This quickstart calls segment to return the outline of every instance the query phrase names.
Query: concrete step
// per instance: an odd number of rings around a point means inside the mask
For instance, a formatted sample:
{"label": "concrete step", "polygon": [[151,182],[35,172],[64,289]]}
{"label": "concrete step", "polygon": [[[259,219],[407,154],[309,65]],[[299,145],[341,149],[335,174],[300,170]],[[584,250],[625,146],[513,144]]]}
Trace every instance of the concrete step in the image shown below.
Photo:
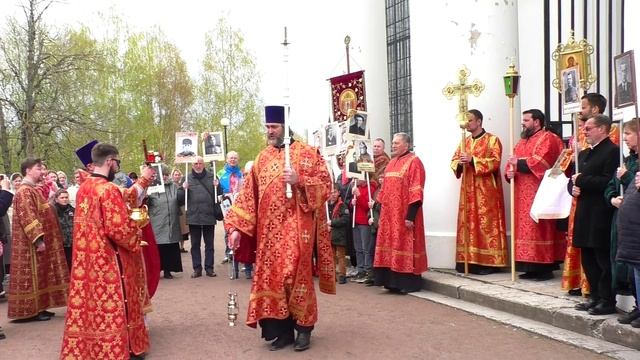
{"label": "concrete step", "polygon": [[[486,276],[471,275],[467,277],[450,270],[432,269],[423,275],[423,286],[425,290],[514,315],[615,344],[631,349],[640,350],[640,329],[617,323],[617,315],[595,316],[574,309],[575,305],[585,299],[566,296],[556,281],[538,283],[525,280],[512,283],[509,273],[503,273]],[[636,355],[640,358],[640,353],[635,351]]]}

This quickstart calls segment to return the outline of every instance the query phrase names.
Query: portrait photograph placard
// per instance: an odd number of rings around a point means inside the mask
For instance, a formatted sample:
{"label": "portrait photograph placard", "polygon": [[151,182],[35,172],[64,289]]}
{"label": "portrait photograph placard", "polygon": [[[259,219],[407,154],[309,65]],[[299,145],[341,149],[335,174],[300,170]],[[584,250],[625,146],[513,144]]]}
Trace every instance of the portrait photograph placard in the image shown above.
{"label": "portrait photograph placard", "polygon": [[323,129],[318,129],[313,132],[312,145],[313,146],[317,148],[321,154],[325,155],[323,147],[324,140],[323,139],[324,135],[323,133]]}
{"label": "portrait photograph placard", "polygon": [[347,177],[360,180],[365,180],[365,174],[358,169],[358,149],[354,147],[350,147],[346,152],[345,161],[345,165],[346,169]]}
{"label": "portrait photograph placard", "polygon": [[353,140],[368,139],[369,129],[368,113],[359,111],[352,116],[347,120],[348,124],[348,128],[347,135],[348,139]]}
{"label": "portrait photograph placard", "polygon": [[352,146],[352,143],[351,143],[347,133],[349,121],[345,121],[338,123],[338,130],[339,128],[338,135],[338,142],[339,146],[337,150],[337,154],[338,153],[342,152],[343,153],[347,151],[350,146]]}
{"label": "portrait photograph placard", "polygon": [[[165,193],[164,181],[162,173],[162,163],[153,163],[148,166],[153,168],[155,172],[155,176],[153,180],[147,189],[147,194],[161,193]],[[141,172],[142,174],[142,167]]]}
{"label": "portrait photograph placard", "polygon": [[563,114],[569,114],[579,112],[581,108],[581,100],[578,74],[579,74],[577,67],[571,67],[561,71],[562,86],[561,90],[562,96]]}
{"label": "portrait photograph placard", "polygon": [[615,90],[614,105],[615,108],[622,108],[636,104],[637,99],[634,56],[633,50],[617,55],[614,59],[615,84],[616,84]]}
{"label": "portrait photograph placard", "polygon": [[177,132],[175,136],[175,163],[191,163],[195,162],[197,156],[198,146],[198,134],[195,132]]}
{"label": "portrait photograph placard", "polygon": [[332,122],[325,125],[324,136],[324,155],[332,155],[337,154],[340,143],[341,143],[340,138],[340,123],[336,122]]}
{"label": "portrait photograph placard", "polygon": [[223,136],[222,132],[217,132],[210,131],[201,133],[203,156],[204,161],[225,161],[225,153]]}

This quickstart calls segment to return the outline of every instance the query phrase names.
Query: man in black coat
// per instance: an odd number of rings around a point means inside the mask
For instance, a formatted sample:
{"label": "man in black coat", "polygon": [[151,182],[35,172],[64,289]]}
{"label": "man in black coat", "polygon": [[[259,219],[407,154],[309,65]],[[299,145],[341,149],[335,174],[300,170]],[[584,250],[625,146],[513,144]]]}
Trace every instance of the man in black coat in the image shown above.
{"label": "man in black coat", "polygon": [[619,148],[608,138],[612,122],[607,115],[598,114],[589,118],[586,122],[583,129],[587,142],[590,146],[579,153],[578,160],[580,172],[572,176],[572,180],[569,184],[569,189],[572,195],[578,198],[575,216],[573,239],[573,246],[580,248],[582,257],[581,262],[591,288],[590,298],[587,302],[576,305],[576,310],[587,311],[593,315],[601,315],[615,313],[615,294],[612,289],[610,250],[610,237],[611,223],[613,208],[606,203],[604,196],[604,191],[610,179],[615,175],[619,162]]}

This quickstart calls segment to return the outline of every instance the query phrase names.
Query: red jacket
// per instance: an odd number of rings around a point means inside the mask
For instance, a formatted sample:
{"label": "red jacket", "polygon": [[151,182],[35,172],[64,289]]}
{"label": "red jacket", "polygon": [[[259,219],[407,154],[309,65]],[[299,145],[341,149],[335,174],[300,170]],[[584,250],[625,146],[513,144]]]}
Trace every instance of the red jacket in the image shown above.
{"label": "red jacket", "polygon": [[[360,194],[356,199],[355,220],[355,225],[368,225],[369,213],[370,213],[369,204],[369,193],[366,183],[362,186],[357,186]],[[372,181],[370,185],[372,195],[376,191],[377,187],[376,183]]]}

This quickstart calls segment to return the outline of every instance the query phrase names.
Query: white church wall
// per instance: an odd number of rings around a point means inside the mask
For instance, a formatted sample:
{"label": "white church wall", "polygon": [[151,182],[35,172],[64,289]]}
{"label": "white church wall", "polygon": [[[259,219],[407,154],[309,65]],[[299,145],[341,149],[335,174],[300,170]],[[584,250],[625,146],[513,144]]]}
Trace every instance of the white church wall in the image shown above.
{"label": "white church wall", "polygon": [[[508,101],[504,93],[502,78],[512,58],[517,62],[518,22],[516,2],[470,1],[439,1],[410,2],[414,134],[415,150],[425,165],[426,175],[424,210],[427,250],[430,268],[453,268],[455,264],[455,243],[459,189],[460,184],[450,169],[450,160],[461,138],[461,132],[456,120],[458,99],[447,100],[442,94],[442,89],[450,82],[457,82],[457,71],[464,64],[471,72],[469,82],[478,79],[487,86],[479,97],[469,96],[469,108],[477,108],[484,114],[484,129],[499,136],[503,143],[503,160],[509,152],[508,145]],[[519,114],[515,122],[519,125]]]}

